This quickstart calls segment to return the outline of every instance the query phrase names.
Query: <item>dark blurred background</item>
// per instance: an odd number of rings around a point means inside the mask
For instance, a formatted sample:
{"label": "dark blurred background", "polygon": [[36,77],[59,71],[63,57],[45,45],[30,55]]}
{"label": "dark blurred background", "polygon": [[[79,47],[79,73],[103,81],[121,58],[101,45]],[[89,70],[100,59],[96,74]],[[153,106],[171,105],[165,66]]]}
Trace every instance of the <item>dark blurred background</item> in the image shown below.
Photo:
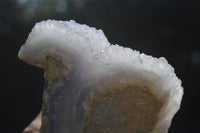
{"label": "dark blurred background", "polygon": [[157,57],[165,57],[168,61],[175,69],[177,76],[182,80],[184,89],[184,95],[181,108],[173,120],[169,133],[200,133],[199,117],[200,110],[199,106],[200,90],[200,40],[200,4],[199,0],[0,0],[0,59],[1,57],[0,72],[1,89],[0,96],[0,133],[21,133],[24,127],[28,125],[31,120],[37,115],[41,108],[42,100],[42,91],[44,85],[43,70],[37,68],[29,65],[19,60],[17,54],[20,47],[25,41],[28,35],[35,23],[46,19],[69,20],[73,19],[79,23],[86,24],[103,30],[109,41],[114,44],[118,44],[136,49],[143,53]]}

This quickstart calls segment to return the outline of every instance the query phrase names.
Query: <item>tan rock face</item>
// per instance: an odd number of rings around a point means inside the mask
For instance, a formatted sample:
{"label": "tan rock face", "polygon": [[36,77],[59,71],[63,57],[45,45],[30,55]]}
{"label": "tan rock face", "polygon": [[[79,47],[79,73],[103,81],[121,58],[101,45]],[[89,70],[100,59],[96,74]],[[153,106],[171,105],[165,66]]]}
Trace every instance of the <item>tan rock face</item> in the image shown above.
{"label": "tan rock face", "polygon": [[152,132],[158,122],[158,115],[163,105],[162,99],[159,99],[150,92],[151,88],[145,84],[139,83],[130,83],[124,82],[116,85],[115,86],[115,82],[110,84],[105,87],[100,88],[97,92],[92,93],[92,96],[88,99],[87,103],[86,114],[82,133],[125,133],[123,132],[130,133],[147,133]]}
{"label": "tan rock face", "polygon": [[73,21],[62,21],[48,20],[36,24],[29,36],[26,42],[21,48],[19,52],[19,57],[28,63],[45,69],[44,78],[45,76],[45,85],[43,98],[42,119],[41,133],[131,133],[166,133],[173,117],[178,110],[182,99],[183,91],[180,80],[175,75],[173,67],[169,65],[163,57],[157,58],[143,54],[141,54],[137,51],[122,47],[118,45],[113,45],[108,42],[102,31],[85,25],[81,25]]}

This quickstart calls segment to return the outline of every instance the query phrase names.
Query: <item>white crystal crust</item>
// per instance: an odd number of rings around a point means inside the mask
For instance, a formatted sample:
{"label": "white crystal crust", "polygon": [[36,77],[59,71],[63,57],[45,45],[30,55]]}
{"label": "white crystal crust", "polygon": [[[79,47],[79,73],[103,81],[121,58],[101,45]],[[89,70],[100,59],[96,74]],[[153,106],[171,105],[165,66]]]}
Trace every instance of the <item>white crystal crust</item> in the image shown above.
{"label": "white crystal crust", "polygon": [[[168,64],[167,60],[163,57],[157,58],[144,54],[132,49],[123,47],[118,45],[113,45],[109,43],[102,30],[98,30],[95,28],[90,27],[86,25],[79,24],[72,20],[70,21],[66,21],[46,20],[48,21],[43,21],[36,24],[29,35],[27,40],[21,48],[19,52],[19,57],[24,60],[31,64],[44,68],[43,62],[44,62],[46,54],[50,51],[52,52],[50,53],[61,54],[59,51],[65,49],[75,55],[78,61],[81,62],[82,69],[90,68],[90,72],[86,74],[97,75],[100,73],[106,73],[111,71],[116,68],[120,68],[120,70],[127,70],[131,72],[129,73],[139,72],[143,75],[152,75],[159,78],[158,82],[147,76],[145,78],[150,81],[158,85],[158,92],[167,92],[169,95],[166,102],[165,109],[161,115],[163,115],[163,120],[157,126],[157,131],[167,123],[168,127],[174,115],[178,110],[180,106],[183,94],[183,88],[181,85],[181,80],[177,78],[176,74],[174,72],[174,68]],[[160,94],[160,96],[164,96],[164,94]],[[65,57],[63,55],[63,61]]]}

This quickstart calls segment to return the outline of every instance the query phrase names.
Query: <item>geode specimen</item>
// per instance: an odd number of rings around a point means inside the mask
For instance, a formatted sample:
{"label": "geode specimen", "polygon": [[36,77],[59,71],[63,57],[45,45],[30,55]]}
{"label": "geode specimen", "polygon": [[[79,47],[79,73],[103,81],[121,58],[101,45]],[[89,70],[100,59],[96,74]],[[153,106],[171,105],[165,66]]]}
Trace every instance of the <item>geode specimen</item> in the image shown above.
{"label": "geode specimen", "polygon": [[101,30],[97,30],[86,25],[79,24],[74,21],[63,21],[47,20],[36,24],[29,35],[27,40],[21,48],[19,52],[19,57],[26,62],[44,69],[45,85],[43,99],[41,133],[166,133],[173,117],[179,108],[183,93],[183,89],[181,85],[181,81],[176,77],[173,67],[168,64],[164,57],[156,58],[138,52],[129,48],[125,48],[118,45],[111,45]]}

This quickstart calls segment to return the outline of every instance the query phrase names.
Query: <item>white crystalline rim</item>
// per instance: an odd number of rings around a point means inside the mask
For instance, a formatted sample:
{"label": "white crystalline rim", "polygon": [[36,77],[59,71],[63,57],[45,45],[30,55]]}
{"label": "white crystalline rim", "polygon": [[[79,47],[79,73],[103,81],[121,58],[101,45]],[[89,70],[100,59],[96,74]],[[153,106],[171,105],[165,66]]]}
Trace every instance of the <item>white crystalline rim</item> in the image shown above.
{"label": "white crystalline rim", "polygon": [[[102,30],[97,30],[96,28],[92,28],[86,25],[79,24],[74,21],[65,21],[47,20],[36,24],[32,31],[29,35],[27,40],[24,46],[23,45],[19,52],[19,57],[23,60],[25,60],[34,65],[34,60],[38,60],[44,56],[46,56],[39,52],[41,47],[51,47],[55,45],[61,49],[65,49],[69,50],[74,51],[80,55],[83,60],[85,60],[87,65],[98,66],[98,69],[95,69],[96,73],[104,71],[106,71],[105,69],[109,69],[108,67],[112,68],[116,66],[120,66],[129,68],[140,71],[144,73],[148,72],[160,77],[162,84],[162,88],[164,91],[168,91],[170,95],[165,107],[164,113],[166,115],[160,123],[157,128],[161,127],[167,123],[168,127],[172,118],[179,108],[180,106],[183,94],[183,88],[181,85],[181,80],[177,78],[176,74],[174,72],[174,68],[170,65],[168,63],[166,59],[162,57],[161,58],[157,58],[143,54],[140,54],[140,52],[133,50],[129,48],[125,48],[117,45],[113,45],[109,43]],[[47,42],[54,40],[57,42],[56,43],[48,44],[44,44],[41,42],[47,41]],[[50,50],[56,53],[58,52],[55,48]],[[109,64],[111,65],[104,69],[104,68],[105,64]]]}
{"label": "white crystalline rim", "polygon": [[33,42],[38,40],[35,40],[35,36],[39,36],[37,35],[42,33],[40,32],[44,32],[44,34],[56,34],[63,35],[70,39],[73,39],[78,37],[78,36],[82,37],[88,41],[90,43],[86,44],[79,44],[79,47],[85,47],[88,45],[94,45],[89,47],[93,48],[92,47],[97,49],[105,47],[109,45],[109,43],[102,30],[97,30],[97,29],[92,27],[92,28],[86,25],[81,25],[75,22],[74,20],[66,21],[46,20],[48,21],[43,21],[39,23],[36,23],[36,24],[29,35],[29,37],[26,43],[29,44],[35,43]]}

